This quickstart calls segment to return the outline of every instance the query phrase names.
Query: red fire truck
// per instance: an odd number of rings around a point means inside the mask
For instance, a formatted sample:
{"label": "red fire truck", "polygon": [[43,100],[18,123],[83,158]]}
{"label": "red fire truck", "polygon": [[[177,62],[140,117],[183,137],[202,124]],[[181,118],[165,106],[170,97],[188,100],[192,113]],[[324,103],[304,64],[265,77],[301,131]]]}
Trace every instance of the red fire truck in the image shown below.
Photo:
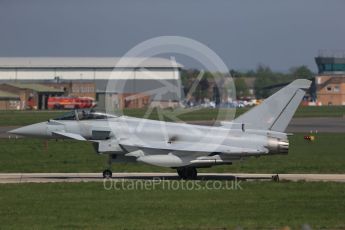
{"label": "red fire truck", "polygon": [[89,108],[93,108],[96,104],[93,98],[87,97],[49,97],[48,100],[48,109],[76,109]]}

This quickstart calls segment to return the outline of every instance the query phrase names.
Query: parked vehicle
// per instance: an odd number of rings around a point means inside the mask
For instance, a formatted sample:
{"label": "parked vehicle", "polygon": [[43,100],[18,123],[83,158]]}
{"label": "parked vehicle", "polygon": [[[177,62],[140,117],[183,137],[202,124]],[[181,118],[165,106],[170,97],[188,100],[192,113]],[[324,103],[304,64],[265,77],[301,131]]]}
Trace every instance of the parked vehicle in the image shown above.
{"label": "parked vehicle", "polygon": [[48,109],[76,109],[91,108],[95,107],[96,104],[93,98],[87,97],[49,97],[48,100]]}

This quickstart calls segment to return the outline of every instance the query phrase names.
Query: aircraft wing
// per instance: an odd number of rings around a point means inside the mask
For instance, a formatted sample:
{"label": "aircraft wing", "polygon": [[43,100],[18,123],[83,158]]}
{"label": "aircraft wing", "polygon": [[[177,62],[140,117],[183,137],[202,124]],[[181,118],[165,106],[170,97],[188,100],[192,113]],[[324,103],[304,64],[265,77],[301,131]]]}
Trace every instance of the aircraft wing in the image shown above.
{"label": "aircraft wing", "polygon": [[119,140],[119,144],[124,146],[134,146],[140,148],[155,149],[175,151],[190,152],[199,152],[212,153],[217,152],[227,154],[257,154],[262,153],[262,150],[256,149],[235,147],[223,145],[207,143],[182,142],[175,142],[171,143],[152,141],[147,141],[139,143],[138,142],[134,143],[128,139],[126,140]]}

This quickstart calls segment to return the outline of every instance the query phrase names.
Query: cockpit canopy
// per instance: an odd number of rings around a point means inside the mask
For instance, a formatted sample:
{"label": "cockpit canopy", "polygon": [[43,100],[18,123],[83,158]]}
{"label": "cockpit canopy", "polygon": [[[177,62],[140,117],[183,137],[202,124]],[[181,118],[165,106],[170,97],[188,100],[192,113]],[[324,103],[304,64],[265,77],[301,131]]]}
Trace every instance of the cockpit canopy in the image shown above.
{"label": "cockpit canopy", "polygon": [[99,120],[104,119],[115,118],[118,116],[103,113],[97,112],[93,110],[75,110],[64,114],[61,116],[54,119],[55,120]]}

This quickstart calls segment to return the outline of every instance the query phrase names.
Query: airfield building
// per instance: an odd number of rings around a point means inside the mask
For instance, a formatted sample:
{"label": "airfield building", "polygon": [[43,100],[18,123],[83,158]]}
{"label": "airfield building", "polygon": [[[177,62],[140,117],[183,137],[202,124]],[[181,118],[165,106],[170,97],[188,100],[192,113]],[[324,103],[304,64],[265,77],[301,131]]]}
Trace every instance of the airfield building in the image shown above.
{"label": "airfield building", "polygon": [[63,90],[39,84],[32,84],[10,83],[4,83],[0,85],[0,90],[17,96],[19,99],[19,103],[17,103],[15,108],[13,107],[6,107],[9,109],[15,109],[19,110],[30,109],[47,109],[47,101],[50,96],[62,96],[65,92]]}
{"label": "airfield building", "polygon": [[338,55],[329,55],[321,54],[317,57],[315,59],[318,69],[318,74],[315,78],[316,91],[317,101],[320,105],[345,105],[345,53]]}
{"label": "airfield building", "polygon": [[20,109],[20,99],[18,95],[14,94],[5,91],[1,91],[0,89],[0,110],[16,110]]}
{"label": "airfield building", "polygon": [[[183,66],[172,60],[161,58],[86,58],[82,57],[74,58],[46,58],[27,57],[23,58],[0,58],[0,85],[5,83],[8,85],[1,87],[4,92],[15,94],[14,90],[7,90],[13,85],[34,84],[43,85],[50,88],[55,88],[58,94],[62,93],[65,95],[94,97],[98,103],[99,108],[105,108],[105,102],[110,103],[112,107],[120,109],[127,108],[139,108],[151,105],[162,107],[174,107],[178,106],[181,99],[181,94],[180,71]],[[42,98],[49,96],[46,92],[41,92]],[[42,101],[37,104],[45,104]],[[44,109],[44,105],[38,108]]]}

